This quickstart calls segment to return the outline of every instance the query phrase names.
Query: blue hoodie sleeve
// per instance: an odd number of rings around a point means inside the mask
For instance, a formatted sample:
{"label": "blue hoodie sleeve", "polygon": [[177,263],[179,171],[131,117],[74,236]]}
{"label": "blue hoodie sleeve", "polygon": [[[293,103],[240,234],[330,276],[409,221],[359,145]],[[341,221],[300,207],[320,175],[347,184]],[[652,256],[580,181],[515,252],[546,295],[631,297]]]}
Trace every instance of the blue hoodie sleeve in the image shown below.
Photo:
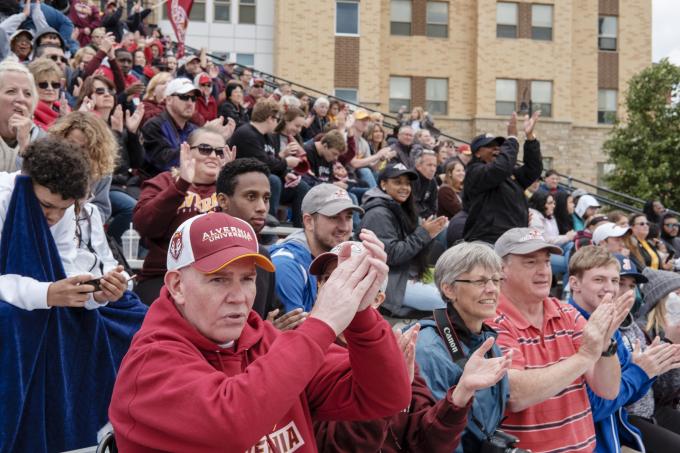
{"label": "blue hoodie sleeve", "polygon": [[281,250],[276,252],[272,253],[272,261],[275,266],[276,271],[276,292],[283,306],[286,313],[297,308],[301,308],[305,311],[309,312],[312,306],[307,306],[305,299],[305,290],[307,281],[310,277],[301,264],[296,261],[292,253],[288,250]]}
{"label": "blue hoodie sleeve", "polygon": [[615,337],[618,343],[617,354],[621,367],[621,382],[618,396],[613,400],[604,399],[598,396],[588,387],[587,389],[589,398],[591,405],[593,418],[596,423],[605,419],[622,407],[632,404],[648,392],[655,379],[649,379],[648,375],[639,367],[633,363],[631,355],[623,343],[620,333],[617,330]]}

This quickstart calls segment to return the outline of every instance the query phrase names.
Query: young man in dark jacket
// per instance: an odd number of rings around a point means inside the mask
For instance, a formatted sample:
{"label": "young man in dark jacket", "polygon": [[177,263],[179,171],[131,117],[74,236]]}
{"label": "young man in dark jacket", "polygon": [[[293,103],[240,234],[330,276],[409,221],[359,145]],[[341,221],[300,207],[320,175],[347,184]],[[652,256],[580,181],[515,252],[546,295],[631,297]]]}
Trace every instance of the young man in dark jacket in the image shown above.
{"label": "young man in dark jacket", "polygon": [[523,191],[541,176],[542,168],[542,159],[539,142],[534,134],[534,128],[541,112],[537,111],[523,123],[526,139],[524,145],[524,165],[517,167],[519,144],[517,137],[517,116],[514,112],[508,124],[508,138],[496,137],[490,134],[476,136],[471,143],[473,158],[467,168],[464,183],[463,208],[469,215],[465,225],[464,236],[465,242],[482,241],[492,244],[506,231],[513,228],[528,226],[528,203]]}

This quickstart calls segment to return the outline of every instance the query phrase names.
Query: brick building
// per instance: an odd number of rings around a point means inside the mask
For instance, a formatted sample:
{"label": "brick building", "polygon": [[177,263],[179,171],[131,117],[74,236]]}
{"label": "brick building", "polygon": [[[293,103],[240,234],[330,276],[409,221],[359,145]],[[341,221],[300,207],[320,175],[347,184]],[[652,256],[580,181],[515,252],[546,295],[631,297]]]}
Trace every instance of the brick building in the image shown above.
{"label": "brick building", "polygon": [[356,98],[360,102],[383,111],[394,111],[401,105],[422,106],[432,114],[439,128],[464,140],[484,131],[504,134],[507,113],[522,108],[540,108],[545,115],[538,131],[543,141],[546,164],[564,173],[595,182],[606,168],[601,146],[623,99],[627,82],[631,76],[651,63],[651,0],[552,0],[529,1],[461,0],[439,1],[415,0],[359,0],[317,1],[290,0],[278,3],[275,15],[274,73],[283,77],[301,81],[314,88]]}

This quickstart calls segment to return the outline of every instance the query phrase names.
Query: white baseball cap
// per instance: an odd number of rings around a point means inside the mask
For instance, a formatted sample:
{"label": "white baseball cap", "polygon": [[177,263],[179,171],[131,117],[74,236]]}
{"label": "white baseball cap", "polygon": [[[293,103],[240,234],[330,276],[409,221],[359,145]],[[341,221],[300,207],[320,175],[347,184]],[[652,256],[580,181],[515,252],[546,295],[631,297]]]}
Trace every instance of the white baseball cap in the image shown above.
{"label": "white baseball cap", "polygon": [[615,224],[616,223],[608,222],[598,226],[594,231],[592,238],[593,244],[598,245],[603,241],[611,237],[621,237],[625,235],[630,231],[630,227],[622,227]]}
{"label": "white baseball cap", "polygon": [[169,82],[166,88],[164,93],[166,97],[176,94],[185,94],[198,91],[196,87],[192,82],[192,81],[186,78],[175,78]]}

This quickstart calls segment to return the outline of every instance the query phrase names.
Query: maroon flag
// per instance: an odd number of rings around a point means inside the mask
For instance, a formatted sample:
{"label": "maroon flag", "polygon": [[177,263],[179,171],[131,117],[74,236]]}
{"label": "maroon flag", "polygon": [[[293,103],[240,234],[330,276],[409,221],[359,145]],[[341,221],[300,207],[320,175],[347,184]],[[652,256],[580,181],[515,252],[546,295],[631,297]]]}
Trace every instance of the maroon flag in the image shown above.
{"label": "maroon flag", "polygon": [[169,0],[167,3],[168,17],[175,32],[178,43],[178,47],[177,58],[182,57],[184,53],[184,47],[186,35],[186,31],[189,21],[189,17],[193,4],[193,0]]}

